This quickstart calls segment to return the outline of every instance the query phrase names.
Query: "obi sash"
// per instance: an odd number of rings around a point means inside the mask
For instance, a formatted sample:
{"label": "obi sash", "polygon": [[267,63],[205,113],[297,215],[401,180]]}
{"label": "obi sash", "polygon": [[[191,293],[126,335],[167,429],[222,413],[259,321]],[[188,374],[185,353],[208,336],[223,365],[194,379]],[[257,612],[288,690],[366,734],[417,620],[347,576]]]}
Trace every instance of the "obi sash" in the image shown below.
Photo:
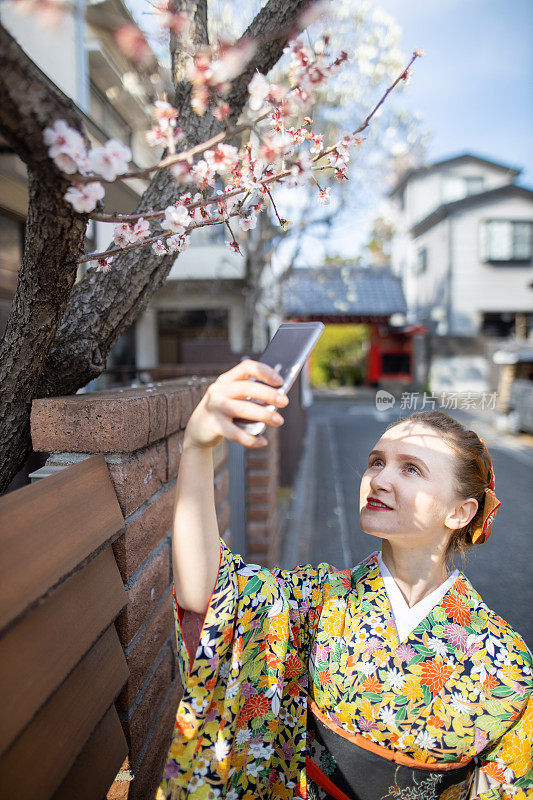
{"label": "obi sash", "polygon": [[357,734],[352,734],[334,723],[320,711],[312,699],[308,697],[308,716],[306,768],[309,800],[392,800],[399,797],[406,797],[427,800],[439,800],[451,788],[454,800],[465,800],[469,796],[474,776],[475,760],[434,764],[420,762],[402,753],[376,744]]}

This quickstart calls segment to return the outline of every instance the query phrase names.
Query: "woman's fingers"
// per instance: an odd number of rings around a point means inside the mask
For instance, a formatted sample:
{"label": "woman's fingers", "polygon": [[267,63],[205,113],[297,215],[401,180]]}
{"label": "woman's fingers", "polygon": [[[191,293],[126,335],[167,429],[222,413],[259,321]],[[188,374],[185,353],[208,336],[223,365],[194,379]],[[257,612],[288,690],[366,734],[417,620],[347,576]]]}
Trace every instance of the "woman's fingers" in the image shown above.
{"label": "woman's fingers", "polygon": [[248,397],[265,402],[267,404],[271,404],[277,407],[285,407],[289,402],[286,394],[256,381],[243,380],[241,381],[234,381],[231,383],[223,384],[223,391],[227,392],[230,397],[237,399],[247,399]]}
{"label": "woman's fingers", "polygon": [[279,386],[283,385],[283,379],[271,367],[261,362],[250,359],[245,359],[227,372],[219,376],[218,380],[224,382],[240,380],[245,380],[249,378],[256,378],[257,380],[264,381],[272,385]]}
{"label": "woman's fingers", "polygon": [[246,432],[227,418],[225,417],[220,420],[220,426],[224,437],[230,440],[249,448],[256,448],[261,447],[267,444],[267,440],[261,436],[255,436]]}
{"label": "woman's fingers", "polygon": [[236,417],[246,419],[252,421],[259,421],[271,426],[277,426],[283,424],[283,417],[276,411],[251,401],[243,401],[236,399],[226,398],[219,404],[219,411],[226,416],[232,419]]}

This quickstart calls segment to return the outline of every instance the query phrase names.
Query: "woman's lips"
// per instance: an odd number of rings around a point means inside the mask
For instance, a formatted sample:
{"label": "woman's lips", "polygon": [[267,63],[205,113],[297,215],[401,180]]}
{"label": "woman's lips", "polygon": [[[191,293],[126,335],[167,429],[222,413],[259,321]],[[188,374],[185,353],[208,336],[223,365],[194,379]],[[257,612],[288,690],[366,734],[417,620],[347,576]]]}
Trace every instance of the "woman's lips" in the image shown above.
{"label": "woman's lips", "polygon": [[393,510],[389,506],[373,498],[368,498],[367,503],[365,507],[370,510]]}

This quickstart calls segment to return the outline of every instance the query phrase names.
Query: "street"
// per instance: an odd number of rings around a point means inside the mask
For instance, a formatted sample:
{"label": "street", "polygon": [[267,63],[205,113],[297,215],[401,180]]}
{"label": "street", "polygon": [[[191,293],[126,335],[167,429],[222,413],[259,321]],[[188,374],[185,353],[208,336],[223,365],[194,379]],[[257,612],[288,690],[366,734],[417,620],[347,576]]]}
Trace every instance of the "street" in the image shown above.
{"label": "street", "polygon": [[[378,540],[362,532],[359,526],[359,492],[360,476],[366,468],[368,454],[389,423],[409,413],[396,410],[379,411],[369,402],[357,403],[354,396],[317,399],[308,410],[308,432],[285,534],[281,566],[287,568],[299,563],[329,562],[340,568],[352,566],[381,545]],[[465,572],[485,602],[517,630],[531,649],[533,645],[533,595],[532,580],[533,540],[533,448],[526,438],[500,434],[491,427],[481,411],[474,412],[454,411],[453,415],[485,439],[493,461],[497,496],[502,501],[489,542],[469,550],[465,566],[458,557],[456,566]]]}

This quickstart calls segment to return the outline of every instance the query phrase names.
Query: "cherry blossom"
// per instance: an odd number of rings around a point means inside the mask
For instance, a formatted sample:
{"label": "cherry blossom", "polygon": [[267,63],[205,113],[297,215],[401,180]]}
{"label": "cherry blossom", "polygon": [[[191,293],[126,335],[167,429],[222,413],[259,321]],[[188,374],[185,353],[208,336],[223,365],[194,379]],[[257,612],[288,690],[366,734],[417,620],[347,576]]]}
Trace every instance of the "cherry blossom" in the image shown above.
{"label": "cherry blossom", "polygon": [[135,224],[127,223],[120,223],[114,226],[114,241],[118,246],[123,248],[147,238],[150,234],[150,226],[148,221],[141,217]]}
{"label": "cherry blossom", "polygon": [[183,234],[190,223],[190,219],[189,214],[185,206],[181,205],[178,206],[174,205],[166,208],[165,211],[165,218],[161,225],[162,228],[177,234]]}
{"label": "cherry blossom", "polygon": [[205,159],[200,159],[192,168],[191,173],[191,177],[199,188],[207,188],[210,186],[214,186],[215,182],[215,176],[213,171],[208,163]]}
{"label": "cherry blossom", "polygon": [[167,249],[164,242],[160,238],[158,240],[152,243],[152,248],[153,252],[157,255],[164,255],[168,253]]}
{"label": "cherry blossom", "polygon": [[79,132],[69,126],[64,120],[60,119],[55,122],[53,126],[45,128],[43,135],[44,143],[49,146],[48,153],[58,168],[63,172],[67,174],[73,174],[79,171],[84,171],[87,166],[87,154],[83,138]]}
{"label": "cherry blossom", "polygon": [[252,111],[257,111],[261,109],[266,99],[269,94],[270,88],[268,81],[261,73],[255,73],[248,86],[249,100],[249,106]]}
{"label": "cherry blossom", "polygon": [[97,181],[84,184],[74,184],[69,187],[64,195],[64,199],[71,204],[75,211],[79,213],[88,213],[94,210],[98,201],[104,198],[105,192],[103,185]]}
{"label": "cherry blossom", "polygon": [[254,211],[246,216],[239,218],[239,225],[243,231],[247,231],[256,227],[257,221],[257,214]]}
{"label": "cherry blossom", "polygon": [[89,165],[92,171],[103,178],[107,181],[114,181],[117,176],[122,174],[127,171],[127,165],[132,157],[131,149],[116,139],[111,139],[102,147],[95,148],[89,152]]}
{"label": "cherry blossom", "polygon": [[321,204],[325,205],[329,204],[330,200],[330,189],[331,188],[327,187],[319,191],[318,200]]}
{"label": "cherry blossom", "polygon": [[191,182],[192,177],[191,168],[187,162],[183,161],[175,164],[171,167],[171,173],[173,177],[179,184],[186,185]]}
{"label": "cherry blossom", "polygon": [[158,23],[161,28],[175,34],[186,34],[189,24],[189,18],[185,11],[174,12],[171,0],[156,0],[152,5],[156,13]]}
{"label": "cherry blossom", "polygon": [[112,260],[112,257],[107,258],[97,259],[97,264],[96,271],[106,273],[111,270],[110,264]]}
{"label": "cherry blossom", "polygon": [[136,25],[132,23],[127,23],[117,28],[113,33],[113,37],[118,47],[126,57],[135,62],[147,64],[151,63],[154,59],[154,55],[144,35]]}
{"label": "cherry blossom", "polygon": [[167,238],[166,245],[168,249],[168,253],[182,252],[187,249],[190,244],[190,237],[185,235],[174,235]]}
{"label": "cherry blossom", "polygon": [[210,170],[223,175],[229,171],[238,160],[238,148],[223,143],[218,145],[215,150],[208,150],[204,152],[204,157]]}
{"label": "cherry blossom", "polygon": [[242,255],[239,244],[236,240],[231,241],[227,240],[225,240],[225,245],[228,247],[236,254]]}

